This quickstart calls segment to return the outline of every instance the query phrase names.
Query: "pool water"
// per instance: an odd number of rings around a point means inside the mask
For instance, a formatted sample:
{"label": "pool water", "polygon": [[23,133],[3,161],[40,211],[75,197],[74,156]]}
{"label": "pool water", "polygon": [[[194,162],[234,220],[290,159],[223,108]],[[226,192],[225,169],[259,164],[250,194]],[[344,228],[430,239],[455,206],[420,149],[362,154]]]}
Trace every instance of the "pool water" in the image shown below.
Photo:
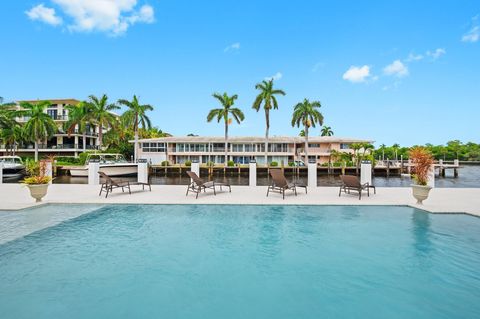
{"label": "pool water", "polygon": [[0,246],[0,318],[334,318],[480,318],[480,219],[465,215],[433,215],[408,207],[330,206],[114,205],[100,208],[91,213]]}

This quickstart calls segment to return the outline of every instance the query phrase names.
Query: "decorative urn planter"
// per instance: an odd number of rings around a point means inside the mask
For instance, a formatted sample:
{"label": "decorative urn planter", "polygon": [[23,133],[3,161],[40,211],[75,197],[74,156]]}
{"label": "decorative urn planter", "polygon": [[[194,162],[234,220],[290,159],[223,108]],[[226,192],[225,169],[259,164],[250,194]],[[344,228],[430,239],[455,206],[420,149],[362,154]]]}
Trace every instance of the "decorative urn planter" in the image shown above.
{"label": "decorative urn planter", "polygon": [[428,198],[430,190],[433,188],[427,185],[421,185],[413,184],[411,185],[412,189],[412,192],[414,197],[417,201],[417,204],[421,205],[423,201],[424,200]]}
{"label": "decorative urn planter", "polygon": [[32,184],[30,185],[25,185],[29,188],[30,192],[30,194],[35,200],[36,198],[36,202],[41,202],[42,199],[47,193],[48,188],[49,184]]}

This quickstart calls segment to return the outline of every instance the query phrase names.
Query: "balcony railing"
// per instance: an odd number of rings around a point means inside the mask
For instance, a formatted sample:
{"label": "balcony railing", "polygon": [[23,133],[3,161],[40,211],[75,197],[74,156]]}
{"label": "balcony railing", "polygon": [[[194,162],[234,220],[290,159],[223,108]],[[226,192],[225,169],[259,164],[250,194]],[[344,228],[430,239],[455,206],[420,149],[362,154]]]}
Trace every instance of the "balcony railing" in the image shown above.
{"label": "balcony railing", "polygon": [[[83,145],[79,144],[61,144],[53,145],[43,144],[39,144],[37,148],[42,150],[47,149],[55,150],[72,149],[76,149],[81,150],[83,149]],[[29,149],[34,150],[36,146],[32,145],[20,145],[16,148],[21,149]],[[96,145],[86,145],[86,149],[91,150],[95,150],[100,148]]]}

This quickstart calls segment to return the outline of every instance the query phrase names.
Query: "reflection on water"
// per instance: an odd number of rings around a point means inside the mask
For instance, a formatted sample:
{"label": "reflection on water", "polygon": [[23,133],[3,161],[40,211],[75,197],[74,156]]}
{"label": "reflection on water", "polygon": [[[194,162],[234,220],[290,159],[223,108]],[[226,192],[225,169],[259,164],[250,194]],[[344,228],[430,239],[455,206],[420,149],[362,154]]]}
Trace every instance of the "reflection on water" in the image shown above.
{"label": "reflection on water", "polygon": [[[457,188],[480,187],[480,165],[467,165],[460,169],[458,178],[453,177],[453,171],[447,171],[446,177],[440,177],[436,176],[435,183],[435,187],[448,187]],[[175,172],[166,176],[162,173],[150,174],[150,182],[153,184],[166,185],[187,185],[191,182],[187,175],[183,171],[182,176]],[[410,187],[412,180],[409,178],[394,176],[389,177],[379,176],[373,177],[373,185],[380,187]],[[216,172],[210,179],[221,182],[229,183],[232,185],[249,185],[248,173],[229,175],[224,176],[222,172]],[[340,186],[340,177],[331,175],[318,175],[317,180],[318,186]],[[58,176],[53,183],[66,184],[86,184],[89,180],[85,177]],[[257,176],[257,185],[262,186],[270,185],[271,180],[267,175]],[[292,173],[286,172],[287,179],[292,181],[296,178]],[[297,179],[306,183],[307,179],[307,175],[302,175]],[[122,178],[121,179],[135,181],[136,177]]]}

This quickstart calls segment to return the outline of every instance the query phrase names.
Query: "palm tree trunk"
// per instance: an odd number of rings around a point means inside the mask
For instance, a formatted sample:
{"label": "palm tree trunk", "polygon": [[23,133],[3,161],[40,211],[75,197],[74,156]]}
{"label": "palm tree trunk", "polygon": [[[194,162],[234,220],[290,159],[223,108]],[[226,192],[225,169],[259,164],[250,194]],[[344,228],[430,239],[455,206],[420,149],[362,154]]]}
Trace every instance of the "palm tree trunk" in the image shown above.
{"label": "palm tree trunk", "polygon": [[99,150],[102,150],[102,146],[103,140],[102,142],[103,136],[102,124],[100,123],[98,127],[99,130],[98,141]]}
{"label": "palm tree trunk", "polygon": [[35,160],[37,163],[38,159],[38,140],[35,140]]}
{"label": "palm tree trunk", "polygon": [[228,164],[228,118],[225,122],[225,156],[224,165],[227,166]]}
{"label": "palm tree trunk", "polygon": [[308,165],[308,135],[308,127],[306,124],[304,129],[305,133],[305,164]]}
{"label": "palm tree trunk", "polygon": [[134,134],[134,159],[135,163],[137,161],[138,145],[138,141],[139,137],[138,132],[138,128],[136,128]]}
{"label": "palm tree trunk", "polygon": [[86,133],[84,130],[83,135],[83,152],[86,152]]}
{"label": "palm tree trunk", "polygon": [[266,124],[265,141],[265,152],[264,157],[265,163],[268,167],[268,148],[269,142],[268,144],[269,136],[269,125],[270,127],[269,120],[269,111],[267,108],[265,111],[266,120]]}

